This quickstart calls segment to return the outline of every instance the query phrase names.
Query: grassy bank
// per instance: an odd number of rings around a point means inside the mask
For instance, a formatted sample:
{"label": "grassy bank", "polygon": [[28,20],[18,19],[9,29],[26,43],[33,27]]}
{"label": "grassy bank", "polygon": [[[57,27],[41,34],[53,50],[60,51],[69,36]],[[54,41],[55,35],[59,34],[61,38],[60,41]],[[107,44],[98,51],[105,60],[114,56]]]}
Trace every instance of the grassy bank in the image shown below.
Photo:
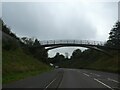
{"label": "grassy bank", "polygon": [[113,55],[113,57],[104,56],[95,61],[95,62],[88,65],[87,68],[97,70],[111,72],[120,73],[120,65],[119,67],[120,59],[119,61],[120,58],[118,57],[120,54],[120,53],[117,53]]}
{"label": "grassy bank", "polygon": [[50,71],[51,69],[50,67],[34,58],[29,55],[27,55],[23,52],[21,48],[16,48],[18,49],[8,51],[4,50],[3,49],[2,60],[2,66],[3,64],[2,69],[3,76],[2,78],[3,84],[9,83],[14,81],[22,79],[27,77],[30,76],[36,75],[47,71]]}
{"label": "grassy bank", "polygon": [[73,59],[67,60],[63,62],[60,63],[61,67],[68,68],[72,68],[83,69],[87,69],[96,70],[108,72],[120,73],[120,65],[118,65],[120,62],[120,57],[119,59],[120,53],[116,51],[112,51],[112,50],[108,52],[113,56],[109,56],[103,53],[96,51],[89,51],[83,54],[83,56],[81,55],[80,57]]}

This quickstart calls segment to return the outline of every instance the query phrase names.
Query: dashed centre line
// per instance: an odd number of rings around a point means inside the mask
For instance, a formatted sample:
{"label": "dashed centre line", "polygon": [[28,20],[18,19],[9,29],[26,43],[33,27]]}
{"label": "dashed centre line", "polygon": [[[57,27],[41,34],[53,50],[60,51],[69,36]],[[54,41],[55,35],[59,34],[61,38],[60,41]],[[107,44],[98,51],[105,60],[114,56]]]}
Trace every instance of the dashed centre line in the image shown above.
{"label": "dashed centre line", "polygon": [[91,74],[99,77],[102,76],[94,73],[90,73]]}
{"label": "dashed centre line", "polygon": [[101,76],[97,74],[96,74],[95,75],[99,77]]}
{"label": "dashed centre line", "polygon": [[[114,90],[114,88],[106,84],[99,79],[93,78],[93,79],[103,85],[112,90]],[[106,78],[107,80],[112,81],[118,83],[120,83],[119,81],[109,78]],[[89,74],[94,75],[100,78],[101,76],[101,75],[93,73],[89,73]],[[89,77],[91,75],[89,75],[84,72],[83,73],[84,75]],[[119,87],[114,87],[117,88]]]}
{"label": "dashed centre line", "polygon": [[112,82],[120,83],[120,82],[110,78],[107,79],[110,81],[114,81]]}
{"label": "dashed centre line", "polygon": [[106,84],[95,78],[94,79],[94,80],[100,83],[108,88],[112,90],[114,90],[114,89]]}
{"label": "dashed centre line", "polygon": [[85,75],[89,77],[89,75],[85,73],[82,73]]}
{"label": "dashed centre line", "polygon": [[45,90],[58,78],[56,78],[50,82],[45,88],[44,90]]}

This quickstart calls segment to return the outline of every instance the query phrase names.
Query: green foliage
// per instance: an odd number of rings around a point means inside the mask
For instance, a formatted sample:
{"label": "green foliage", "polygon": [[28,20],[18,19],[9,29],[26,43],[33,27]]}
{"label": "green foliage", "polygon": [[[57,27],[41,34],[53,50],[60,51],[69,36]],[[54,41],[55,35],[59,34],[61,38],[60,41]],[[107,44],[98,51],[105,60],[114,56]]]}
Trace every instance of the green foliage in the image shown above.
{"label": "green foliage", "polygon": [[56,64],[58,64],[64,61],[65,59],[64,55],[57,53],[56,54],[53,58],[49,59],[51,63]]}
{"label": "green foliage", "polygon": [[14,38],[15,39],[19,40],[19,39],[14,33],[10,31],[10,27],[9,29],[5,23],[4,25],[4,23],[1,19],[2,23],[2,31],[7,34]]}
{"label": "green foliage", "polygon": [[38,39],[35,39],[33,46],[40,46],[40,41],[39,43]]}
{"label": "green foliage", "polygon": [[115,47],[119,48],[120,46],[120,22],[118,21],[114,26],[110,32],[109,34],[110,36],[109,35],[109,40],[108,40],[106,45]]}
{"label": "green foliage", "polygon": [[31,55],[39,60],[40,60],[45,63],[49,63],[47,61],[48,53],[47,52],[44,48],[38,47],[34,48],[29,48],[29,51]]}
{"label": "green foliage", "polygon": [[[22,39],[21,37],[21,41],[26,45],[23,46],[26,46],[22,48],[24,48],[24,52],[28,53],[29,52],[29,54],[33,56],[35,58],[45,63],[49,63],[47,59],[48,55],[48,54],[44,47],[41,46],[39,41],[37,40],[39,39],[35,39],[35,40],[32,38],[23,37]],[[28,52],[26,52],[27,50]]]}
{"label": "green foliage", "polygon": [[2,48],[6,50],[13,50],[19,47],[19,45],[17,41],[12,39],[7,39],[9,40],[2,40]]}
{"label": "green foliage", "polygon": [[18,37],[13,33],[9,30],[11,29],[7,27],[7,24],[6,26],[2,20],[1,19],[2,25],[2,48],[6,50],[13,50],[19,47],[19,42],[20,42]]}
{"label": "green foliage", "polygon": [[118,57],[120,54],[120,53],[116,52],[118,51],[114,51],[108,52],[114,55],[112,56],[114,57],[110,57],[107,55],[98,51],[90,49],[88,49],[80,53],[80,50],[74,50],[72,55],[75,55],[73,56],[68,60],[63,61],[60,63],[56,65],[59,65],[60,67],[67,68],[71,68],[84,69],[88,69],[99,70],[104,71],[115,72],[119,73],[118,72],[120,73],[120,66],[118,66],[118,63],[120,63],[120,58]]}
{"label": "green foliage", "polygon": [[23,37],[21,39],[24,44],[28,46],[33,46],[34,42],[34,39],[33,38]]}
{"label": "green foliage", "polygon": [[[84,68],[90,64],[96,61],[101,55],[101,53],[91,49],[88,49],[82,52],[80,51],[82,50],[77,50],[79,49],[75,50],[72,52],[77,54],[71,54],[75,56],[71,56],[71,63],[73,64],[69,65],[73,68]],[[76,53],[76,51],[77,51],[77,52]]]}
{"label": "green foliage", "polygon": [[120,55],[120,53],[116,52],[115,53],[113,57],[109,57],[104,55],[101,56],[103,57],[98,58],[96,61],[88,65],[86,68],[98,70],[104,71],[108,71],[113,72],[120,73],[120,68],[119,64],[120,62],[120,58],[117,56]]}
{"label": "green foliage", "polygon": [[79,59],[80,58],[82,53],[80,49],[77,49],[73,51],[72,56],[71,58],[74,59]]}

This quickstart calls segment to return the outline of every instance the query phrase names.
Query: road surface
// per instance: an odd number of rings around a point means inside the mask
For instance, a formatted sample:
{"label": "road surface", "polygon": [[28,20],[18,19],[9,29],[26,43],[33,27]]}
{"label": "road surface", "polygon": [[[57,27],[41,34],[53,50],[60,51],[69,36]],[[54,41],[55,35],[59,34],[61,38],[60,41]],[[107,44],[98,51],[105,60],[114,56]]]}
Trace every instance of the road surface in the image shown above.
{"label": "road surface", "polygon": [[49,88],[104,88],[108,90],[118,90],[120,89],[119,85],[120,83],[118,78],[120,77],[118,74],[110,73],[106,72],[102,72],[93,70],[81,69],[69,69],[61,68],[59,69],[55,69],[54,71],[45,73],[42,74],[37,76],[31,77],[18,81],[11,83],[12,84],[3,85],[3,90],[5,90],[5,88],[40,88],[44,90],[47,90]]}

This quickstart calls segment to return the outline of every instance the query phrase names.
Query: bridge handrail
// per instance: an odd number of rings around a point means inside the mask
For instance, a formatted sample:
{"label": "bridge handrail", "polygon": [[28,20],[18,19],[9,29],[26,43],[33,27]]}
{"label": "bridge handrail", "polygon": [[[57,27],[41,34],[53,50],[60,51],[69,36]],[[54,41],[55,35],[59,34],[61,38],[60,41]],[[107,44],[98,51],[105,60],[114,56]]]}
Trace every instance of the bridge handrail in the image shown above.
{"label": "bridge handrail", "polygon": [[56,44],[82,44],[93,45],[97,45],[104,46],[105,42],[99,41],[85,40],[43,40],[45,41],[40,41],[40,44],[43,45]]}

